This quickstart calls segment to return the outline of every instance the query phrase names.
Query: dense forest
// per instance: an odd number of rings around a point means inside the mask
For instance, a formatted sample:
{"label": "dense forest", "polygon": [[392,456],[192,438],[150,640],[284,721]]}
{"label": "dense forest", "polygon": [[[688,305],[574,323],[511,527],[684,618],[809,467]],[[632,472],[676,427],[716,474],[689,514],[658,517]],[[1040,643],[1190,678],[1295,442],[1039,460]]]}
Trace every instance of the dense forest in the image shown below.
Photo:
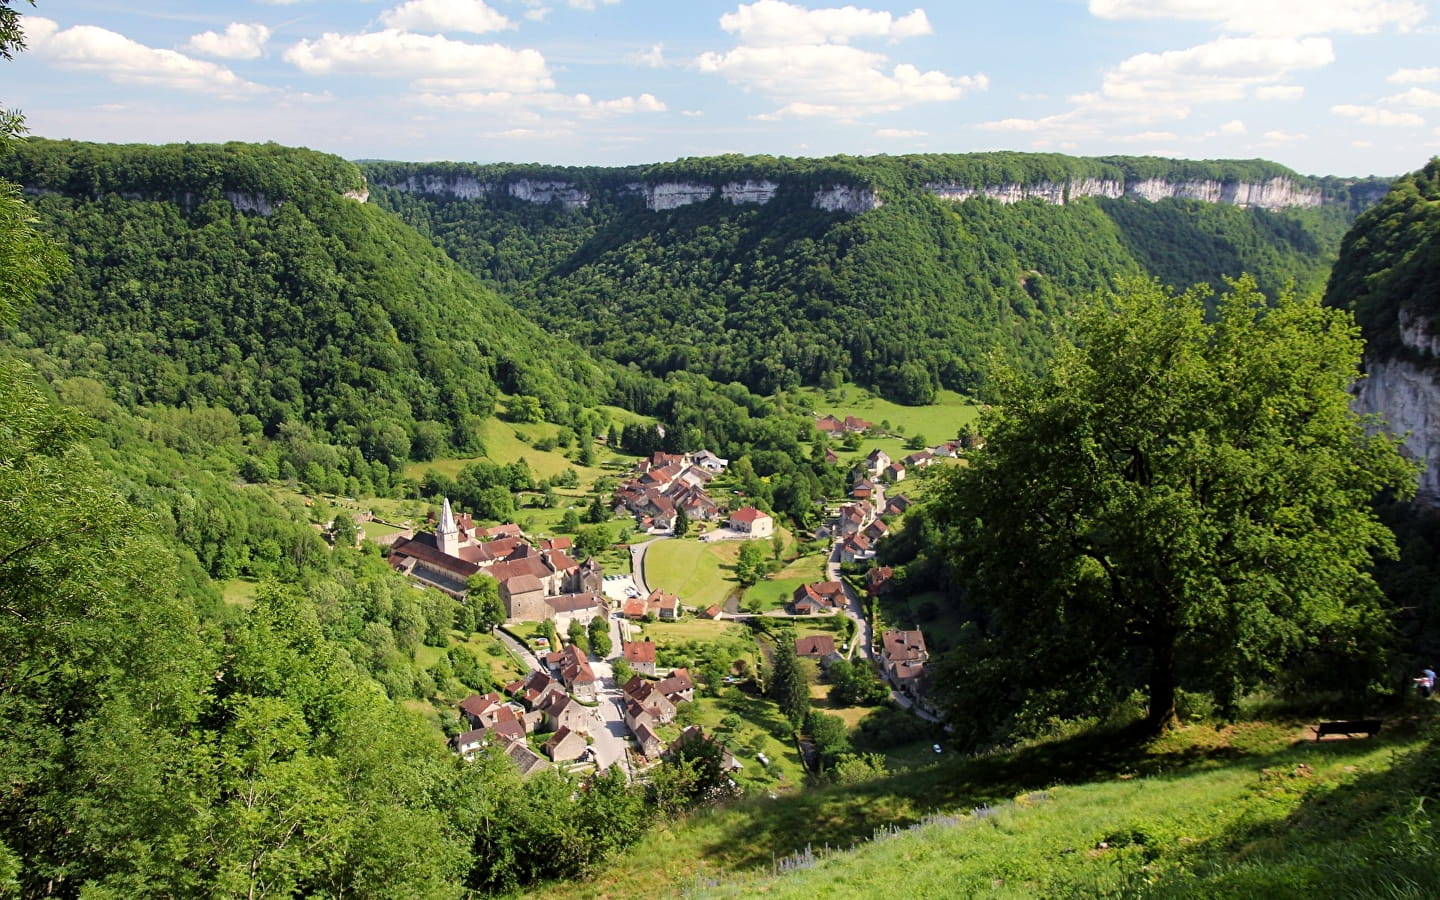
{"label": "dense forest", "polygon": [[[576,339],[603,355],[655,374],[686,370],[768,394],[802,384],[828,386],[854,379],[904,403],[927,404],[941,387],[976,393],[984,384],[986,355],[997,352],[1034,371],[1079,301],[1118,278],[1144,272],[1177,287],[1257,271],[1270,293],[1292,283],[1307,291],[1320,288],[1348,222],[1383,189],[1383,182],[1306,179],[1265,161],[1190,162],[1132,158],[1083,159],[1050,154],[987,154],[805,160],[725,156],[622,169],[366,163],[373,201],[394,210],[464,266],[508,294],[536,321]],[[1061,206],[1034,199],[1006,205],[988,199],[942,200],[926,189],[934,185],[1029,185],[1105,178],[1122,185],[1149,178],[1237,183],[1282,178],[1325,199],[1321,207],[1272,211],[1181,199],[1152,202],[1077,196]],[[710,186],[747,181],[772,186],[770,202],[733,204],[719,196],[669,210],[649,211],[641,196],[646,186],[668,182]],[[812,194],[838,184],[863,186],[882,195],[883,205],[859,215],[815,209]],[[522,179],[574,186],[588,201],[536,203],[501,189]]]}

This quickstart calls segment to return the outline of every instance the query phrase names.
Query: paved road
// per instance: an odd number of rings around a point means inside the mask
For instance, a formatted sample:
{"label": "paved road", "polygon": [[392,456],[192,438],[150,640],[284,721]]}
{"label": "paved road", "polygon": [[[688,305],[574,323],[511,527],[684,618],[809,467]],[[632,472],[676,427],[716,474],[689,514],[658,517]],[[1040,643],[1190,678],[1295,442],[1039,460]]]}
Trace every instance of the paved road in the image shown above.
{"label": "paved road", "polygon": [[623,695],[615,680],[610,660],[619,656],[622,651],[621,635],[619,629],[620,621],[611,616],[609,620],[612,642],[612,653],[607,659],[591,659],[591,668],[602,684],[598,694],[599,706],[594,710],[595,721],[592,726],[593,750],[597,766],[603,770],[618,763],[629,777],[631,773],[629,762],[629,730],[624,721],[622,711]]}
{"label": "paved road", "polygon": [[841,575],[840,548],[838,542],[833,548],[827,564],[827,580],[841,582],[848,602],[844,613],[857,623],[856,637],[851,646],[851,658],[857,654],[865,658],[872,658],[873,631],[870,622],[866,616],[862,600],[857,593]]}
{"label": "paved road", "polygon": [[651,589],[645,579],[644,565],[646,553],[650,545],[656,541],[670,539],[665,536],[658,536],[639,544],[631,545],[632,577],[642,596],[649,596]]}

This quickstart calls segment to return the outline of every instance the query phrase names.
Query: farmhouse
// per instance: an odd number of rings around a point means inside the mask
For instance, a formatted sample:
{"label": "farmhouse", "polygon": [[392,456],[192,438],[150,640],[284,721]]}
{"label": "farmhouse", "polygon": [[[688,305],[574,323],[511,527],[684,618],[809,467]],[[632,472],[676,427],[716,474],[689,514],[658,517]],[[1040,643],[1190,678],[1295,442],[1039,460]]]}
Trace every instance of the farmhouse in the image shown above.
{"label": "farmhouse", "polygon": [[912,694],[918,693],[918,685],[929,657],[922,632],[918,630],[895,630],[885,632],[882,637],[882,667],[885,673],[898,688]]}
{"label": "farmhouse", "polygon": [[835,645],[833,636],[827,635],[812,635],[806,637],[798,638],[795,642],[795,651],[797,656],[819,659],[835,653]]}
{"label": "farmhouse", "polygon": [[766,513],[752,506],[747,506],[732,512],[726,525],[732,530],[747,535],[751,538],[765,538],[773,535],[774,525],[772,517]]}
{"label": "farmhouse", "polygon": [[847,600],[842,582],[837,581],[806,583],[795,590],[790,605],[792,613],[800,615],[812,615],[832,612],[847,605]]}
{"label": "farmhouse", "polygon": [[545,752],[555,763],[578,759],[586,750],[588,745],[583,735],[562,726],[544,745]]}
{"label": "farmhouse", "polygon": [[654,643],[650,641],[627,642],[624,646],[624,658],[633,671],[649,675],[655,675],[656,648]]}

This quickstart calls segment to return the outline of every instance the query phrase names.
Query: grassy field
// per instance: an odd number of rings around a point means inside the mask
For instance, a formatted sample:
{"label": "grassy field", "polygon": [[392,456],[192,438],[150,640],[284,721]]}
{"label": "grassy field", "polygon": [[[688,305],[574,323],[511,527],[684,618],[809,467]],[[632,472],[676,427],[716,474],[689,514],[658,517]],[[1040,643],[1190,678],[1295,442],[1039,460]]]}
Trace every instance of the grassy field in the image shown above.
{"label": "grassy field", "polygon": [[740,543],[733,541],[701,542],[689,539],[658,541],[650,546],[646,555],[645,581],[652,589],[659,588],[677,594],[684,605],[704,609],[712,605],[723,604],[730,592],[737,589],[733,568],[739,553]]}
{"label": "grassy field", "polygon": [[[860,785],[827,787],[774,799],[752,793],[743,801],[662,825],[590,881],[545,886],[533,895],[560,898],[672,895],[731,897],[972,896],[1027,897],[1427,897],[1440,877],[1432,815],[1416,797],[1434,785],[1433,716],[1422,729],[1408,716],[1379,738],[1314,742],[1301,721],[1190,726],[1152,742],[1140,742],[1124,731],[1091,732],[1004,753],[968,758],[946,753],[914,769]],[[816,861],[789,875],[773,875],[774,860],[810,846]],[[903,830],[934,814],[945,818],[915,830]],[[878,830],[895,826],[902,832],[874,841]],[[661,857],[666,866],[644,864]]]}
{"label": "grassy field", "polygon": [[952,391],[941,390],[935,404],[917,407],[903,406],[878,397],[865,389],[850,383],[837,390],[829,392],[811,388],[796,390],[791,396],[800,396],[817,415],[833,415],[841,419],[853,415],[879,425],[887,420],[895,430],[902,429],[906,435],[923,435],[931,445],[956,437],[961,427],[974,421],[979,416],[979,407],[966,398]]}
{"label": "grassy field", "polygon": [[224,602],[248,609],[252,606],[258,587],[258,582],[252,579],[244,578],[229,579],[224,584],[222,594]]}
{"label": "grassy field", "polygon": [[545,437],[555,438],[560,427],[549,423],[512,423],[492,418],[485,421],[482,430],[482,439],[486,453],[483,457],[447,458],[409,464],[403,472],[406,477],[419,480],[428,469],[454,477],[468,464],[482,458],[502,464],[524,459],[537,479],[555,476],[574,468],[582,485],[588,487],[601,475],[614,475],[618,468],[630,467],[639,458],[612,451],[603,444],[595,444],[595,466],[585,467],[570,458],[576,451],[575,447],[540,451],[533,444]]}
{"label": "grassy field", "polygon": [[659,646],[670,646],[689,641],[701,641],[706,642],[720,640],[749,639],[749,630],[743,625],[733,622],[718,621],[701,619],[687,619],[675,622],[659,621],[642,625],[644,635],[643,639],[653,641]]}

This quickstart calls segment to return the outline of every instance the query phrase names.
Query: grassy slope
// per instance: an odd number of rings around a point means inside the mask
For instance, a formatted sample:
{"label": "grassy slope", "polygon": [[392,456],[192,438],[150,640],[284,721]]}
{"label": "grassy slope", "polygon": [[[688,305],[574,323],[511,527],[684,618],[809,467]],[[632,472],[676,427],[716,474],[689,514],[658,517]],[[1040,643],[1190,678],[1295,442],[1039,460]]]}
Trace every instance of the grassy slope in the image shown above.
{"label": "grassy slope", "polygon": [[[1412,719],[1394,719],[1381,738],[1312,742],[1302,722],[1185,728],[1156,743],[1138,746],[1113,732],[1088,734],[1008,753],[968,759],[954,757],[868,784],[815,790],[773,801],[759,796],[658,828],[625,857],[590,881],[546,888],[546,897],[625,897],[708,888],[708,896],[835,896],[1137,896],[1337,896],[1336,884],[1371,884],[1409,866],[1422,870],[1405,875],[1421,884],[1440,883],[1433,824],[1410,800],[1389,805],[1410,790],[1435,791],[1434,764]],[[797,874],[772,878],[772,860],[807,846],[859,847]],[[934,812],[962,817],[962,823],[868,844],[878,827],[910,824]],[[963,819],[983,804],[998,809],[981,823]],[[1424,891],[1377,891],[1367,895],[1426,897]],[[641,862],[658,858],[669,860],[662,870]]]}

